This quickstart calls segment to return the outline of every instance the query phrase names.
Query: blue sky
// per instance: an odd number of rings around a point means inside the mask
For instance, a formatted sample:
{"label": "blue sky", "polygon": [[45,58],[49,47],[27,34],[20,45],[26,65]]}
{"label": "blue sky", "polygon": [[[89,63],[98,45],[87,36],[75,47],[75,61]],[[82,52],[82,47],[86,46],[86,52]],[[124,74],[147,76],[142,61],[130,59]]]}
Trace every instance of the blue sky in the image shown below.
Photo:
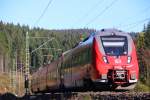
{"label": "blue sky", "polygon": [[[21,25],[26,24],[24,25],[28,25],[31,27],[39,27],[47,29],[57,29],[84,28],[84,27],[89,28],[93,28],[98,30],[104,28],[117,28],[128,32],[132,31],[139,32],[137,31],[142,31],[144,23],[145,24],[147,24],[148,20],[140,22],[139,21],[149,18],[150,20],[150,0],[115,0],[117,1],[111,0],[52,0],[51,4],[48,8],[46,12],[39,22],[35,24],[35,23],[47,5],[49,1],[50,0],[0,0],[0,20],[11,23],[12,22],[15,24],[20,23]],[[108,8],[105,12],[101,12],[107,7],[114,1],[113,5]],[[134,23],[137,22],[136,24],[131,24]]]}

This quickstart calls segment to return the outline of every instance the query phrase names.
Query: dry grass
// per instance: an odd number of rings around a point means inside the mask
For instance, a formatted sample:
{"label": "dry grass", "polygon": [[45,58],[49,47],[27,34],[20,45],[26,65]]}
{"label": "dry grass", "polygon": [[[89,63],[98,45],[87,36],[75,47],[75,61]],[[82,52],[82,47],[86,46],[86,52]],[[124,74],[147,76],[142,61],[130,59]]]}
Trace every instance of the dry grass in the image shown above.
{"label": "dry grass", "polygon": [[4,73],[5,74],[0,74],[0,92],[1,94],[12,91],[12,88],[10,86],[10,78],[8,74]]}
{"label": "dry grass", "polygon": [[[24,94],[24,86],[23,77],[20,76],[18,72],[18,74],[17,77],[13,77],[9,75],[11,74],[5,73],[2,74],[1,72],[0,77],[0,94],[8,93],[12,93],[16,95],[19,95],[20,96]],[[13,78],[15,80],[15,84],[13,86],[12,82],[13,84]]]}

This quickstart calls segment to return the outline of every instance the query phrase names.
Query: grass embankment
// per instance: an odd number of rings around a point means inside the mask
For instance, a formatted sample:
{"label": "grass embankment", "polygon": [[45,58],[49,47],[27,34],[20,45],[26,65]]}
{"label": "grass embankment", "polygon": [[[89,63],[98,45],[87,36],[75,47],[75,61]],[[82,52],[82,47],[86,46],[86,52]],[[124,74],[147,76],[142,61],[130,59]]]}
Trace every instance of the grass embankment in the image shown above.
{"label": "grass embankment", "polygon": [[150,86],[148,86],[139,81],[136,86],[134,90],[136,92],[150,92]]}

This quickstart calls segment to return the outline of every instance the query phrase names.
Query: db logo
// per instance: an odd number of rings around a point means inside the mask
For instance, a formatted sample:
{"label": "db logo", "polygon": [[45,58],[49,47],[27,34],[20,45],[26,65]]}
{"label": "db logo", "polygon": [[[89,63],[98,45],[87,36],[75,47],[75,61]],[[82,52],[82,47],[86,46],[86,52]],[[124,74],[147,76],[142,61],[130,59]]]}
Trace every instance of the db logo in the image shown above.
{"label": "db logo", "polygon": [[121,61],[120,59],[115,59],[115,63],[117,64],[122,62]]}

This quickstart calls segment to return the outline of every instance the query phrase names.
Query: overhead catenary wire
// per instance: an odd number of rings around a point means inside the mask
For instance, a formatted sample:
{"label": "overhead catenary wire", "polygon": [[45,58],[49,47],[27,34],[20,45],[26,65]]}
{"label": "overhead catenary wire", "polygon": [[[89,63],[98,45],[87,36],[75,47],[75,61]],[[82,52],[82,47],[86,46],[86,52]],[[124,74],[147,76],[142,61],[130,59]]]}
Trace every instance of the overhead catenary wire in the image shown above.
{"label": "overhead catenary wire", "polygon": [[48,8],[52,3],[53,0],[49,0],[48,4],[47,5],[39,17],[34,24],[35,25],[39,23],[39,22],[42,18],[46,12]]}
{"label": "overhead catenary wire", "polygon": [[[129,20],[134,18],[138,16],[139,15],[141,15],[149,10],[150,10],[150,6],[149,6],[145,8],[138,13],[136,13],[136,14],[125,19],[122,21],[127,21],[125,22],[129,21]],[[124,22],[121,22],[117,27],[123,26],[123,24],[120,24]]]}
{"label": "overhead catenary wire", "polygon": [[100,0],[94,4],[89,11],[88,11],[76,22],[79,23],[80,23],[87,18],[90,14],[91,13],[99,6],[104,2],[104,0]]}
{"label": "overhead catenary wire", "polygon": [[123,25],[121,26],[123,27],[127,27],[127,28],[131,26],[136,25],[140,23],[142,23],[146,21],[150,20],[150,17],[143,19],[129,24]]}
{"label": "overhead catenary wire", "polygon": [[85,25],[86,26],[92,23],[93,22],[103,14],[110,8],[115,4],[115,2],[119,1],[118,0],[114,0],[107,6],[96,16]]}
{"label": "overhead catenary wire", "polygon": [[126,30],[134,29],[135,28],[141,24],[142,24],[144,23],[141,23],[134,25],[130,27],[126,28]]}
{"label": "overhead catenary wire", "polygon": [[141,15],[149,10],[150,10],[150,6],[149,6],[144,9],[140,11],[140,12],[129,18],[126,19],[128,20],[132,18],[135,18],[136,16]]}
{"label": "overhead catenary wire", "polygon": [[31,54],[39,49],[46,44],[56,38],[52,38],[50,39],[49,40],[45,42],[37,48],[35,50],[31,51]]}
{"label": "overhead catenary wire", "polygon": [[127,30],[133,28],[134,28],[139,25],[147,21],[150,21],[150,17],[148,18],[146,18],[132,23],[124,25],[125,26],[121,26],[123,27]]}

